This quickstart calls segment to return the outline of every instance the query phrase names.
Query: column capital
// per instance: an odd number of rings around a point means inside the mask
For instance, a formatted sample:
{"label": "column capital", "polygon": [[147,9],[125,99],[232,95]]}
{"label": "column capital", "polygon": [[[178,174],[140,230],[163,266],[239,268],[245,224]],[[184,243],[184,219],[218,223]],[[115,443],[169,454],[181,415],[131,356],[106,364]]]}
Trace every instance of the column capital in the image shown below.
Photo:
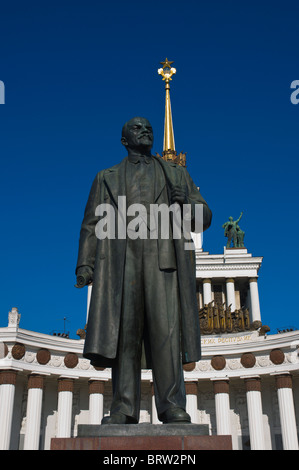
{"label": "column capital", "polygon": [[234,283],[235,281],[235,279],[233,278],[226,278],[225,281],[226,279],[226,283]]}
{"label": "column capital", "polygon": [[186,394],[189,395],[197,395],[198,393],[198,382],[196,381],[187,381],[185,382],[185,386]]}
{"label": "column capital", "polygon": [[261,380],[259,376],[251,376],[249,377],[245,377],[244,380],[246,387],[246,391],[248,392],[253,391],[257,391],[261,392]]}
{"label": "column capital", "polygon": [[285,388],[289,388],[292,389],[292,378],[291,374],[282,374],[284,373],[275,376],[276,384],[277,389]]}
{"label": "column capital", "polygon": [[100,394],[104,394],[105,384],[105,382],[101,380],[94,379],[90,379],[88,383],[89,385],[89,394],[93,394],[96,393]]}
{"label": "column capital", "polygon": [[73,378],[62,377],[58,378],[58,392],[67,391],[73,392],[74,378]]}
{"label": "column capital", "polygon": [[17,371],[13,370],[0,370],[0,385],[4,384],[8,384],[15,385],[16,383]]}
{"label": "column capital", "polygon": [[206,283],[212,284],[211,283],[212,281],[210,280],[212,279],[206,278],[202,280],[203,284]]}
{"label": "column capital", "polygon": [[258,277],[250,277],[249,280],[249,282],[257,282],[258,281]]}
{"label": "column capital", "polygon": [[32,388],[34,388],[43,389],[44,385],[44,378],[42,375],[36,374],[30,374],[28,377],[28,390]]}
{"label": "column capital", "polygon": [[229,394],[229,379],[214,379],[213,381],[213,385],[214,393],[215,395],[219,393],[225,393]]}

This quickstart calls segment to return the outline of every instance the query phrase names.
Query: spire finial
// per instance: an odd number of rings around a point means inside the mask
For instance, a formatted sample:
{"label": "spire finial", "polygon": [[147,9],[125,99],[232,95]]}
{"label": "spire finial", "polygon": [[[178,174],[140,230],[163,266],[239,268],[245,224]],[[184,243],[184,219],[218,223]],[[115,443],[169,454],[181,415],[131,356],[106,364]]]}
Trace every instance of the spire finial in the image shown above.
{"label": "spire finial", "polygon": [[169,83],[172,79],[172,76],[176,73],[176,69],[172,67],[173,61],[170,61],[166,58],[164,62],[159,62],[164,66],[158,70],[158,74],[162,76],[162,80],[165,81],[166,98],[165,101],[165,110],[164,133],[164,139],[163,150],[164,152],[171,151],[175,152],[175,145],[173,128],[171,108],[170,93],[170,87]]}
{"label": "spire finial", "polygon": [[173,127],[171,107],[170,96],[170,86],[169,82],[172,80],[172,76],[176,73],[176,69],[172,67],[173,61],[170,61],[166,58],[164,62],[160,62],[163,67],[158,69],[158,74],[162,76],[162,80],[165,81],[166,98],[165,99],[165,110],[164,133],[164,137],[162,157],[165,160],[174,162],[181,166],[186,166],[186,154],[181,152],[178,156],[175,149],[175,144]]}

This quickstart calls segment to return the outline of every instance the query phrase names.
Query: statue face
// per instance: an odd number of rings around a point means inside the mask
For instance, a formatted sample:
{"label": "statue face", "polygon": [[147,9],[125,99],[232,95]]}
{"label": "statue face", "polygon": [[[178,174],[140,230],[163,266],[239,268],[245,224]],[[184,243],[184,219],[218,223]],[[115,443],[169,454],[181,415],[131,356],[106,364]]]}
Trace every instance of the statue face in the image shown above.
{"label": "statue face", "polygon": [[127,122],[123,128],[121,143],[129,150],[133,150],[143,152],[147,152],[152,149],[153,141],[153,132],[152,127],[148,120],[144,118],[140,117],[136,117]]}

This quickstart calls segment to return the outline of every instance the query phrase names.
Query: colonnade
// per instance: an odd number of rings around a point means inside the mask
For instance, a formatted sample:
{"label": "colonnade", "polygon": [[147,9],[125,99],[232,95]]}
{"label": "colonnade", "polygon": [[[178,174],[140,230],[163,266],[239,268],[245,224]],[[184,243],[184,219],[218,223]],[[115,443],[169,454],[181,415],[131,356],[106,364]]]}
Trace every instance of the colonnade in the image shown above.
{"label": "colonnade", "polygon": [[[259,297],[257,277],[253,277],[248,279],[249,283],[250,309],[251,319],[252,322],[257,321],[261,321],[261,317]],[[235,284],[235,279],[231,278],[226,278],[226,302],[227,306],[231,305],[231,310],[232,312],[236,310]],[[202,280],[203,284],[203,305],[208,304],[212,301],[212,280],[208,278]]]}
{"label": "colonnade", "polygon": [[[292,384],[292,376],[288,373],[275,375],[283,445],[284,450],[298,450],[298,443]],[[39,450],[40,431],[44,383],[44,375],[32,373],[28,377],[28,392],[26,416],[26,427],[24,443],[24,450]],[[243,379],[245,383],[251,450],[265,450],[265,436],[263,426],[261,387],[261,380],[259,376],[248,376]],[[13,370],[1,370],[0,375],[0,450],[8,450],[10,446],[10,439],[12,424],[17,371]],[[58,384],[57,427],[56,437],[66,438],[71,437],[72,427],[72,417],[73,393],[75,378],[59,377]],[[216,424],[218,435],[232,434],[230,414],[229,378],[219,379],[212,379],[215,398]],[[104,410],[104,394],[105,382],[99,379],[90,378],[89,383],[89,424],[100,424]],[[186,381],[187,409],[193,423],[198,423],[198,407],[197,402],[199,381]],[[159,424],[154,399],[154,393],[152,388],[152,424]]]}

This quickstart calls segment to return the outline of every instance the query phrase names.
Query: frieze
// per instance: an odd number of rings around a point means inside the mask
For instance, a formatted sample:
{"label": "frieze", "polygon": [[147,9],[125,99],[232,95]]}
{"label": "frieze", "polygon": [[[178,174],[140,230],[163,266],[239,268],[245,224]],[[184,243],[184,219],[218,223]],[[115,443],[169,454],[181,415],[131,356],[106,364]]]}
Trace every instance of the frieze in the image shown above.
{"label": "frieze", "polygon": [[79,360],[79,368],[83,370],[87,370],[92,368],[91,363],[90,365],[90,360],[86,359],[81,359],[83,360]]}
{"label": "frieze", "polygon": [[[203,356],[201,361],[183,366],[186,374],[190,377],[201,372],[208,376],[218,375],[222,372],[234,376],[239,373],[244,376],[245,369],[255,370],[258,374],[258,369],[264,369],[263,373],[270,373],[275,366],[282,366],[279,371],[283,372],[289,363],[298,364],[298,347],[299,341],[295,340],[287,346],[283,343],[280,349],[273,340],[269,342],[269,348],[264,349],[268,342],[259,336],[259,331],[252,331],[244,334],[238,333],[234,335],[214,335],[202,337]],[[91,374],[94,370],[103,372],[104,368],[94,368],[87,359],[83,358],[80,352],[55,351],[40,347],[35,349],[21,341],[5,345],[6,358],[1,357],[3,361],[14,359],[27,364],[34,373],[40,371],[42,366],[47,367],[46,371],[51,373],[50,368],[57,369],[75,369],[83,374]],[[142,373],[151,374],[151,369]]]}
{"label": "frieze", "polygon": [[214,356],[211,361],[211,363],[212,367],[216,370],[220,370],[224,369],[226,365],[226,361],[224,357],[219,355],[220,356]]}
{"label": "frieze", "polygon": [[195,369],[200,371],[205,372],[211,369],[210,362],[211,361],[206,361],[202,360],[204,361],[199,361],[197,364]]}
{"label": "frieze", "polygon": [[18,360],[22,359],[25,354],[25,348],[24,344],[18,343],[17,343],[13,346],[11,354],[13,358],[17,360]]}
{"label": "frieze", "polygon": [[284,361],[285,357],[284,352],[280,349],[276,348],[278,349],[273,349],[270,353],[270,360],[271,360],[273,364],[278,365],[282,364]]}
{"label": "frieze", "polygon": [[42,348],[37,351],[36,358],[38,363],[42,365],[46,365],[50,360],[51,358],[51,354],[49,350],[47,349]]}
{"label": "frieze", "polygon": [[51,366],[58,368],[62,365],[64,358],[64,356],[56,355],[52,355],[50,363]]}
{"label": "frieze", "polygon": [[241,364],[246,368],[251,368],[255,366],[256,362],[256,358],[254,354],[252,353],[243,353],[241,357]]}
{"label": "frieze", "polygon": [[9,351],[8,347],[7,347],[6,343],[0,342],[0,359],[2,359],[6,357],[8,355]]}
{"label": "frieze", "polygon": [[79,360],[77,354],[73,353],[67,353],[64,359],[64,363],[67,368],[75,368],[78,364]]}
{"label": "frieze", "polygon": [[196,270],[199,271],[205,271],[234,270],[241,270],[239,269],[250,270],[254,269],[258,270],[260,268],[260,264],[220,264],[222,265],[217,264],[213,265],[207,264],[208,265],[202,264],[202,260],[200,260],[201,262],[200,264],[196,265]]}
{"label": "frieze", "polygon": [[233,359],[231,359],[227,361],[227,365],[229,369],[233,370],[237,370],[237,369],[241,368],[240,360],[235,358]]}
{"label": "frieze", "polygon": [[190,372],[194,370],[196,365],[195,362],[191,362],[193,363],[184,364],[183,366],[183,370],[187,372]]}
{"label": "frieze", "polygon": [[258,366],[263,367],[268,367],[272,365],[272,364],[270,360],[268,355],[266,356],[258,356],[257,359],[256,357]]}
{"label": "frieze", "polygon": [[35,358],[36,358],[36,354],[34,352],[30,351],[26,351],[25,354],[24,359],[26,363],[30,363],[34,362]]}
{"label": "frieze", "polygon": [[298,363],[299,361],[298,349],[296,348],[292,348],[293,350],[285,355],[287,361],[292,364]]}
{"label": "frieze", "polygon": [[201,342],[202,346],[216,345],[221,344],[228,344],[243,343],[249,341],[255,340],[258,336],[257,332],[252,332],[254,333],[250,333],[238,336],[218,336],[202,337]]}

